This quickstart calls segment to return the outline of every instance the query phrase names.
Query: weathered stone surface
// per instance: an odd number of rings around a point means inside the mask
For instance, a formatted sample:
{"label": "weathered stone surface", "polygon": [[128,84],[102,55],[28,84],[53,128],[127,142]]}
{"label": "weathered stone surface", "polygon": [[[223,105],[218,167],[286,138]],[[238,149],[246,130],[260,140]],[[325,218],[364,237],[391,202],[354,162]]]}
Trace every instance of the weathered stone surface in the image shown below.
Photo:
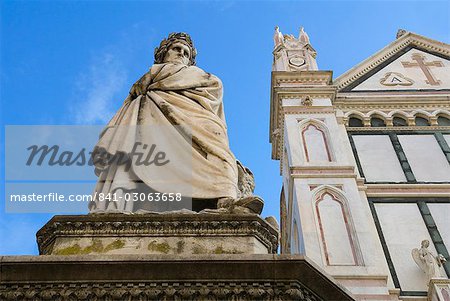
{"label": "weathered stone surface", "polygon": [[[224,112],[222,83],[219,78],[195,66],[196,50],[189,33],[170,33],[167,39],[162,40],[155,52],[155,64],[132,87],[122,106],[110,121],[102,133],[92,153],[96,172],[99,177],[95,190],[93,201],[89,204],[90,212],[137,212],[142,204],[129,200],[125,195],[149,196],[154,192],[179,195],[196,202],[170,203],[197,211],[204,209],[227,209],[235,213],[262,213],[263,199],[253,195],[254,177],[250,170],[237,161],[230,149]],[[162,212],[180,209],[179,207],[167,208],[159,203],[149,201],[144,204],[145,209]],[[138,158],[147,156],[150,146],[159,151],[161,161],[156,160],[153,165]],[[112,158],[122,158],[118,160],[109,160]]]}
{"label": "weathered stone surface", "polygon": [[267,222],[256,215],[208,214],[141,214],[137,215],[115,214],[104,214],[72,216],[54,216],[37,234],[37,238],[40,254],[45,255],[119,254],[267,254],[276,252],[278,244],[278,231]]}
{"label": "weathered stone surface", "polygon": [[243,300],[306,300],[310,301],[329,300],[354,300],[348,293],[322,271],[308,260],[301,256],[271,255],[193,255],[189,256],[171,255],[94,255],[60,256],[10,256],[0,257],[0,300]]}

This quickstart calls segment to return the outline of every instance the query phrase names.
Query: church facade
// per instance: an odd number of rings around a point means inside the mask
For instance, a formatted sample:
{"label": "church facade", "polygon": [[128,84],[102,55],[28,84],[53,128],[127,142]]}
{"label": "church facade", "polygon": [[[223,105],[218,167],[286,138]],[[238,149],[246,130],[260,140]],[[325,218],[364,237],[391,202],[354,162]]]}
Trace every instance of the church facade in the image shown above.
{"label": "church facade", "polygon": [[400,30],[392,43],[334,80],[331,71],[321,71],[316,64],[316,52],[303,28],[298,37],[283,34],[276,27],[271,91],[270,141],[272,145],[272,158],[279,161],[283,179],[281,195],[281,254],[301,254],[310,259],[360,300],[450,300],[450,264],[443,258],[449,259],[450,235],[450,45],[409,32]]}

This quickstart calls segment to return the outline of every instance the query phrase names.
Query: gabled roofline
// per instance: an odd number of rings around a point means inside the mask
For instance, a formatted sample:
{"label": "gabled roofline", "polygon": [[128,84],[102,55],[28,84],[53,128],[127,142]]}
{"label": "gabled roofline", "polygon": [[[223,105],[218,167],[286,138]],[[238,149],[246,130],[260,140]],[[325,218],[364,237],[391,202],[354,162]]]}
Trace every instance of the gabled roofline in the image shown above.
{"label": "gabled roofline", "polygon": [[408,32],[391,43],[376,53],[352,68],[334,80],[334,83],[339,91],[347,87],[387,61],[389,60],[409,47],[414,47],[440,55],[450,59],[450,45],[445,43],[434,40],[414,33]]}

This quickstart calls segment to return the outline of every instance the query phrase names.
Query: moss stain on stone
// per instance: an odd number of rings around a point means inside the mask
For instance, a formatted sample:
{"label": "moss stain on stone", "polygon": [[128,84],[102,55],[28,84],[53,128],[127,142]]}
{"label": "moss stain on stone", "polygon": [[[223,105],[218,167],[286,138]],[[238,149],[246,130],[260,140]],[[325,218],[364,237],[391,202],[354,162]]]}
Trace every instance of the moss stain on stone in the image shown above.
{"label": "moss stain on stone", "polygon": [[215,248],[212,253],[215,254],[241,254],[244,252],[239,251],[235,248],[234,248],[231,250],[227,250],[222,247],[223,246],[219,246]]}
{"label": "moss stain on stone", "polygon": [[194,247],[192,249],[193,254],[206,254],[208,253],[206,248],[200,245],[194,245]]}
{"label": "moss stain on stone", "polygon": [[85,254],[96,253],[102,253],[104,248],[101,240],[97,239],[93,239],[93,241],[92,245],[88,246],[83,249],[81,254]]}
{"label": "moss stain on stone", "polygon": [[58,250],[55,251],[55,255],[75,255],[80,254],[81,250],[81,248],[78,244],[74,244],[74,245]]}
{"label": "moss stain on stone", "polygon": [[161,243],[157,243],[157,241],[153,240],[148,245],[148,250],[150,251],[154,251],[166,254],[169,253],[170,249],[171,249],[168,243],[166,242]]}
{"label": "moss stain on stone", "polygon": [[176,250],[177,254],[178,254],[182,253],[184,249],[185,243],[185,242],[181,240],[177,242],[177,248]]}
{"label": "moss stain on stone", "polygon": [[55,255],[76,255],[96,253],[105,253],[112,250],[121,248],[126,244],[121,240],[116,240],[104,247],[102,241],[98,239],[94,239],[92,244],[84,248],[82,248],[77,244],[55,251]]}
{"label": "moss stain on stone", "polygon": [[105,247],[104,252],[107,252],[111,250],[120,249],[124,247],[125,245],[124,241],[118,239],[113,242],[109,244]]}

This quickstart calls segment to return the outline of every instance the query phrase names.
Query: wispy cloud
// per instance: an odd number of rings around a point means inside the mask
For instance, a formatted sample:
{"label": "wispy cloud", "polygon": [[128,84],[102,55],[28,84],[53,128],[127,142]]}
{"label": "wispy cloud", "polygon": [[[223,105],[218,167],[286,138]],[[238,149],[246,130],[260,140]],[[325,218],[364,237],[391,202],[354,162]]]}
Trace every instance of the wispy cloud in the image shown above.
{"label": "wispy cloud", "polygon": [[[75,80],[76,84],[73,93],[75,97],[72,101],[69,109],[72,117],[71,123],[82,124],[105,124],[112,118],[118,107],[123,101],[126,95],[130,85],[128,72],[132,63],[135,62],[137,53],[142,53],[142,48],[146,49],[150,46],[154,45],[152,41],[156,33],[154,28],[147,26],[145,22],[139,21],[118,32],[116,39],[112,44],[106,45],[99,49],[92,49],[93,53],[93,57],[86,67],[82,69]],[[151,64],[151,59],[149,56],[148,61],[141,62],[141,64]],[[131,77],[137,78],[140,74],[132,74]]]}
{"label": "wispy cloud", "polygon": [[72,105],[71,111],[74,118],[74,122],[78,124],[95,124],[108,122],[114,114],[115,110],[113,104],[118,102],[113,100],[118,97],[117,93],[123,88],[127,78],[126,70],[118,55],[108,51],[103,53],[97,54],[95,59],[93,59],[86,71],[80,74],[77,84],[77,98]]}

